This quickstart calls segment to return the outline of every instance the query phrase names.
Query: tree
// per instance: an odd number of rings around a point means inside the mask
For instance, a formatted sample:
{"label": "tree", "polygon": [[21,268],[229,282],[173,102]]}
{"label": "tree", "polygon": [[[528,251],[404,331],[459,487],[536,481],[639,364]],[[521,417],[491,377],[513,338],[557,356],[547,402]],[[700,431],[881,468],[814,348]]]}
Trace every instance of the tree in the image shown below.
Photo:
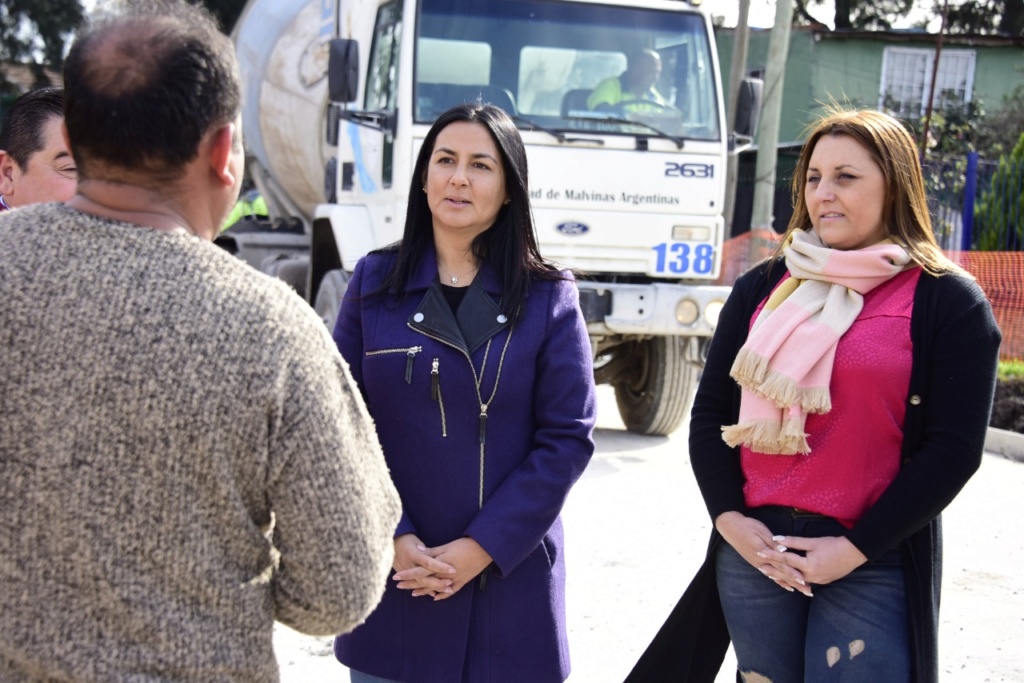
{"label": "tree", "polygon": [[[76,30],[82,24],[85,14],[81,0],[0,0],[0,63],[9,62],[29,65],[36,74],[36,78],[43,84],[43,66],[59,70],[63,63],[64,54]],[[247,0],[204,0],[204,4],[218,20],[225,33],[230,33]],[[6,80],[0,68],[0,91],[5,90]]]}
{"label": "tree", "polygon": [[[942,102],[933,111],[929,124],[928,143],[929,154],[941,157],[952,156],[963,156],[972,151],[976,151],[979,128],[987,116],[983,100],[977,97],[966,103],[960,102],[954,93],[945,93],[945,97],[936,96],[936,102]],[[920,140],[923,135],[924,119],[919,117],[910,122],[916,139]]]}
{"label": "tree", "polygon": [[[982,34],[999,34],[1011,36],[1024,36],[1024,0],[967,0],[948,5],[946,24],[949,33]],[[936,0],[935,11],[940,14],[945,0]]]}
{"label": "tree", "polygon": [[83,18],[84,12],[80,0],[4,0],[0,5],[0,61],[47,65],[58,69],[62,65],[66,45]]}
{"label": "tree", "polygon": [[977,150],[982,157],[988,159],[995,159],[1007,153],[1019,135],[1024,134],[1024,84],[1017,86],[1012,92],[1004,95],[1000,107],[985,116],[978,124],[975,141]]}
{"label": "tree", "polygon": [[[913,0],[835,0],[833,19],[835,30],[891,30],[893,20],[909,13],[913,7]],[[825,4],[825,0],[795,0],[795,10],[797,14],[812,23],[819,24],[826,23],[809,14],[808,8]]]}

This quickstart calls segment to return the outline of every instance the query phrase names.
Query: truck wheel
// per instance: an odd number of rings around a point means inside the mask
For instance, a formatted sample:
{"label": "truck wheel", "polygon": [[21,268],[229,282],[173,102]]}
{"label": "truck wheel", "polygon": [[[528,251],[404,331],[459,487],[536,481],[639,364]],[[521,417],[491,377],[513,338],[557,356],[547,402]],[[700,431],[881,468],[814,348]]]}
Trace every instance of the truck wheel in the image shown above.
{"label": "truck wheel", "polygon": [[259,270],[283,281],[295,290],[301,297],[306,298],[306,281],[309,269],[309,257],[280,254],[276,254],[265,259],[260,264]]}
{"label": "truck wheel", "polygon": [[314,309],[331,332],[333,332],[343,296],[347,288],[349,276],[344,270],[337,269],[326,272],[321,282],[315,298]]}
{"label": "truck wheel", "polygon": [[628,378],[614,384],[616,400],[620,415],[628,430],[645,435],[668,435],[678,428],[687,416],[699,376],[699,366],[686,360],[686,346],[689,341],[687,337],[669,336],[659,336],[623,347],[620,351],[632,354],[635,369]]}

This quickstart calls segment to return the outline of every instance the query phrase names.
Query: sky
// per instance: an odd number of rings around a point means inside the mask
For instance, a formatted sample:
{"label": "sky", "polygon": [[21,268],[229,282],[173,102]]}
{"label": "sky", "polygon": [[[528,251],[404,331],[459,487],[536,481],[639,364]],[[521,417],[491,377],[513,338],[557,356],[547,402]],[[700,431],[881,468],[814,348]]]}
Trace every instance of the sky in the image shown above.
{"label": "sky", "polygon": [[[775,0],[750,0],[748,23],[752,28],[769,28],[774,24],[775,8]],[[736,26],[738,16],[739,0],[704,0],[703,7],[713,15],[725,16],[724,26]],[[915,0],[914,9],[906,18],[894,23],[894,28],[908,28],[922,19],[933,15],[932,9],[933,5],[932,0]],[[821,5],[808,2],[808,13],[818,18],[831,27],[834,10],[834,2],[827,0]],[[930,31],[938,32],[938,19],[928,25]]]}

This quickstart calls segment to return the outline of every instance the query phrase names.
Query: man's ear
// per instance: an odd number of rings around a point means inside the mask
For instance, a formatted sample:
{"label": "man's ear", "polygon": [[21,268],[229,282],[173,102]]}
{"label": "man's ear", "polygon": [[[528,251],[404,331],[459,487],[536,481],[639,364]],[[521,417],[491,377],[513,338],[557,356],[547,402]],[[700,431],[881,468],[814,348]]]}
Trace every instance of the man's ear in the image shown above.
{"label": "man's ear", "polygon": [[209,157],[211,170],[215,177],[226,185],[233,186],[236,181],[236,170],[233,165],[234,138],[235,124],[226,124],[212,133],[209,148]]}
{"label": "man's ear", "polygon": [[0,150],[0,195],[10,196],[14,193],[15,185],[15,176],[20,170],[12,156],[4,150]]}

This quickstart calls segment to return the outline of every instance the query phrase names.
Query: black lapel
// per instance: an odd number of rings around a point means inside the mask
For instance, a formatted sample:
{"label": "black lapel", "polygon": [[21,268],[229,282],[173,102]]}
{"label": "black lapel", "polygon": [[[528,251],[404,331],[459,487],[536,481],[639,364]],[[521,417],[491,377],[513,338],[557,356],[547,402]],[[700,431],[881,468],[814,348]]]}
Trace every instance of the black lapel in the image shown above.
{"label": "black lapel", "polygon": [[475,278],[469,287],[458,309],[457,315],[453,313],[445,297],[439,281],[435,279],[427,289],[423,299],[408,321],[411,328],[450,344],[471,354],[484,343],[509,325],[508,320],[494,300],[479,283],[481,278]]}

